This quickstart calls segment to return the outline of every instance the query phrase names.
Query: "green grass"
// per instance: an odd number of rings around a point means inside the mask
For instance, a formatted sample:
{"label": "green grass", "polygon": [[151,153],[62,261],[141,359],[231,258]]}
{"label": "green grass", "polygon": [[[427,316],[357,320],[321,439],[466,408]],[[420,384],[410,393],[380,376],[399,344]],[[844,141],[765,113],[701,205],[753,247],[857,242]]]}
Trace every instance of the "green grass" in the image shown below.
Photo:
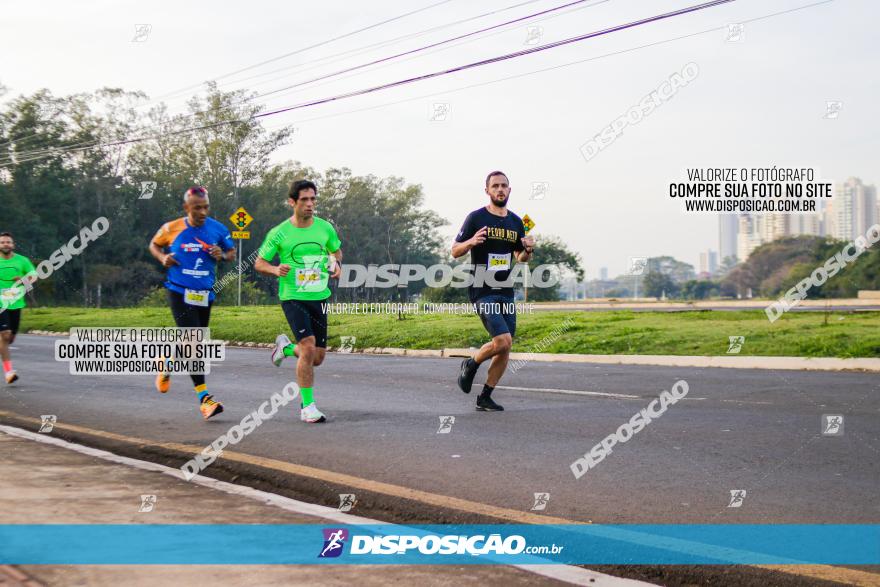
{"label": "green grass", "polygon": [[[517,334],[513,348],[514,352],[535,352],[535,346],[545,340],[544,353],[606,354],[727,355],[729,335],[746,336],[740,355],[766,356],[843,357],[880,357],[880,314],[872,312],[853,313],[830,312],[826,326],[823,312],[788,313],[771,325],[761,310],[665,313],[661,312],[635,312],[622,310],[597,312],[537,312],[519,315]],[[396,315],[352,315],[331,314],[329,345],[338,346],[340,336],[356,336],[356,347],[400,347],[416,349],[431,349],[481,346],[488,338],[477,317],[445,314],[410,315],[399,321]],[[28,308],[22,314],[22,332],[30,329],[64,331],[71,327],[150,326],[173,326],[170,311],[164,308],[91,309],[65,307],[61,308]],[[212,312],[211,328],[213,337],[227,340],[272,342],[279,332],[290,332],[279,305],[268,306],[215,307]],[[567,318],[571,327],[561,326]]]}

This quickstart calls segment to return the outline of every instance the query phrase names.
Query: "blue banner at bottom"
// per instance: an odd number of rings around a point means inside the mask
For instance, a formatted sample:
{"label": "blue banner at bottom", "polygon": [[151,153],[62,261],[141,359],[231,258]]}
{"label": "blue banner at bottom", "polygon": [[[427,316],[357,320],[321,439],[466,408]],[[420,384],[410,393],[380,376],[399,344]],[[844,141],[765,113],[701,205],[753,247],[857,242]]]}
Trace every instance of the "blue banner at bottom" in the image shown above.
{"label": "blue banner at bottom", "polygon": [[880,565],[880,525],[434,525],[402,526],[390,524],[360,525],[194,525],[144,524],[140,525],[0,525],[0,564],[205,564],[205,559],[197,553],[210,551],[212,564],[571,564],[660,565],[703,564],[805,564]]}

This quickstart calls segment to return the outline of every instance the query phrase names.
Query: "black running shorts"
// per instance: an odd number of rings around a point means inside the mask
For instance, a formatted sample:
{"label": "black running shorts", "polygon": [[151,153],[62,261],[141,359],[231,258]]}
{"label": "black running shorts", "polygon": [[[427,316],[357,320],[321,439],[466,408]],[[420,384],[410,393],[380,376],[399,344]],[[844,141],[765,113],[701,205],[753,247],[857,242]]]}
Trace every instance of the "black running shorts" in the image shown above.
{"label": "black running shorts", "polygon": [[19,328],[21,313],[21,309],[13,309],[15,310],[6,309],[0,313],[0,332],[5,331],[11,331],[14,338]]}
{"label": "black running shorts", "polygon": [[314,336],[316,340],[316,347],[326,348],[327,338],[327,325],[326,300],[287,300],[282,302],[283,311],[297,342],[307,337]]}

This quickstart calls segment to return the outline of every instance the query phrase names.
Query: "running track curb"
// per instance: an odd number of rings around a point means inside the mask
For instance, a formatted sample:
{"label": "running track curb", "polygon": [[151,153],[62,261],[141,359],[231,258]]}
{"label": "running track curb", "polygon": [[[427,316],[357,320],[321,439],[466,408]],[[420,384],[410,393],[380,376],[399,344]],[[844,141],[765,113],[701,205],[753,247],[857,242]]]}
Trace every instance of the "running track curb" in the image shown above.
{"label": "running track curb", "polygon": [[[880,358],[826,358],[731,356],[626,355],[604,355],[537,353],[510,353],[510,361],[524,361],[630,365],[681,367],[750,369],[828,371],[880,372]],[[448,348],[436,350],[426,349],[410,349],[390,347],[372,347],[341,351],[336,347],[328,347],[328,351],[355,354],[445,358],[471,357],[478,349]],[[271,349],[274,344],[244,341],[224,341],[230,347]],[[68,336],[69,332],[30,330],[27,334],[58,337]]]}

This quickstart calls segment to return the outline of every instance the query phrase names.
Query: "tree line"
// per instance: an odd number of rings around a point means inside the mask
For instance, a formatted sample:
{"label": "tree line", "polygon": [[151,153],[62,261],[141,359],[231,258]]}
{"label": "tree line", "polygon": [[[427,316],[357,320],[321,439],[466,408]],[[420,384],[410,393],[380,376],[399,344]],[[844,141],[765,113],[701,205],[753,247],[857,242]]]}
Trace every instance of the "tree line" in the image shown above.
{"label": "tree line", "polygon": [[[691,300],[715,297],[736,298],[752,296],[770,298],[779,297],[815,271],[842,250],[846,242],[829,237],[809,236],[794,236],[781,238],[761,245],[752,252],[746,261],[738,264],[727,258],[715,279],[694,279],[692,269],[690,274],[668,271],[649,260],[648,269],[642,281],[645,296],[675,298]],[[855,298],[859,290],[880,290],[880,250],[873,246],[821,285],[810,289],[810,298]]]}
{"label": "tree line", "polygon": [[[147,243],[162,223],[182,215],[182,194],[189,185],[203,185],[209,190],[212,216],[230,227],[229,216],[241,206],[255,219],[247,228],[252,238],[243,242],[243,259],[258,248],[265,233],[292,213],[286,201],[288,187],[295,179],[310,178],[319,185],[318,215],[332,221],[343,240],[344,262],[363,264],[432,264],[450,261],[447,244],[438,230],[449,222],[424,206],[424,189],[399,177],[356,176],[348,168],[332,168],[321,172],[297,161],[271,163],[271,156],[279,147],[296,141],[295,128],[287,126],[269,131],[256,117],[262,110],[245,90],[223,92],[210,82],[202,92],[187,101],[185,113],[171,114],[164,103],[152,104],[144,93],[107,88],[95,92],[57,97],[47,90],[5,101],[0,112],[0,201],[4,202],[0,229],[14,234],[18,252],[36,261],[48,258],[50,254],[101,215],[110,220],[110,230],[45,280],[36,284],[35,292],[39,303],[113,307],[161,302],[163,270],[147,253]],[[340,289],[333,292],[335,301],[383,301],[409,299],[421,292],[425,284],[412,284],[406,289]],[[278,289],[274,279],[256,274],[250,266],[243,274],[243,303],[270,303]],[[580,272],[580,259],[558,239],[549,238],[535,256]],[[219,303],[231,303],[238,287],[223,288]],[[235,269],[233,264],[220,265],[218,278]]]}

